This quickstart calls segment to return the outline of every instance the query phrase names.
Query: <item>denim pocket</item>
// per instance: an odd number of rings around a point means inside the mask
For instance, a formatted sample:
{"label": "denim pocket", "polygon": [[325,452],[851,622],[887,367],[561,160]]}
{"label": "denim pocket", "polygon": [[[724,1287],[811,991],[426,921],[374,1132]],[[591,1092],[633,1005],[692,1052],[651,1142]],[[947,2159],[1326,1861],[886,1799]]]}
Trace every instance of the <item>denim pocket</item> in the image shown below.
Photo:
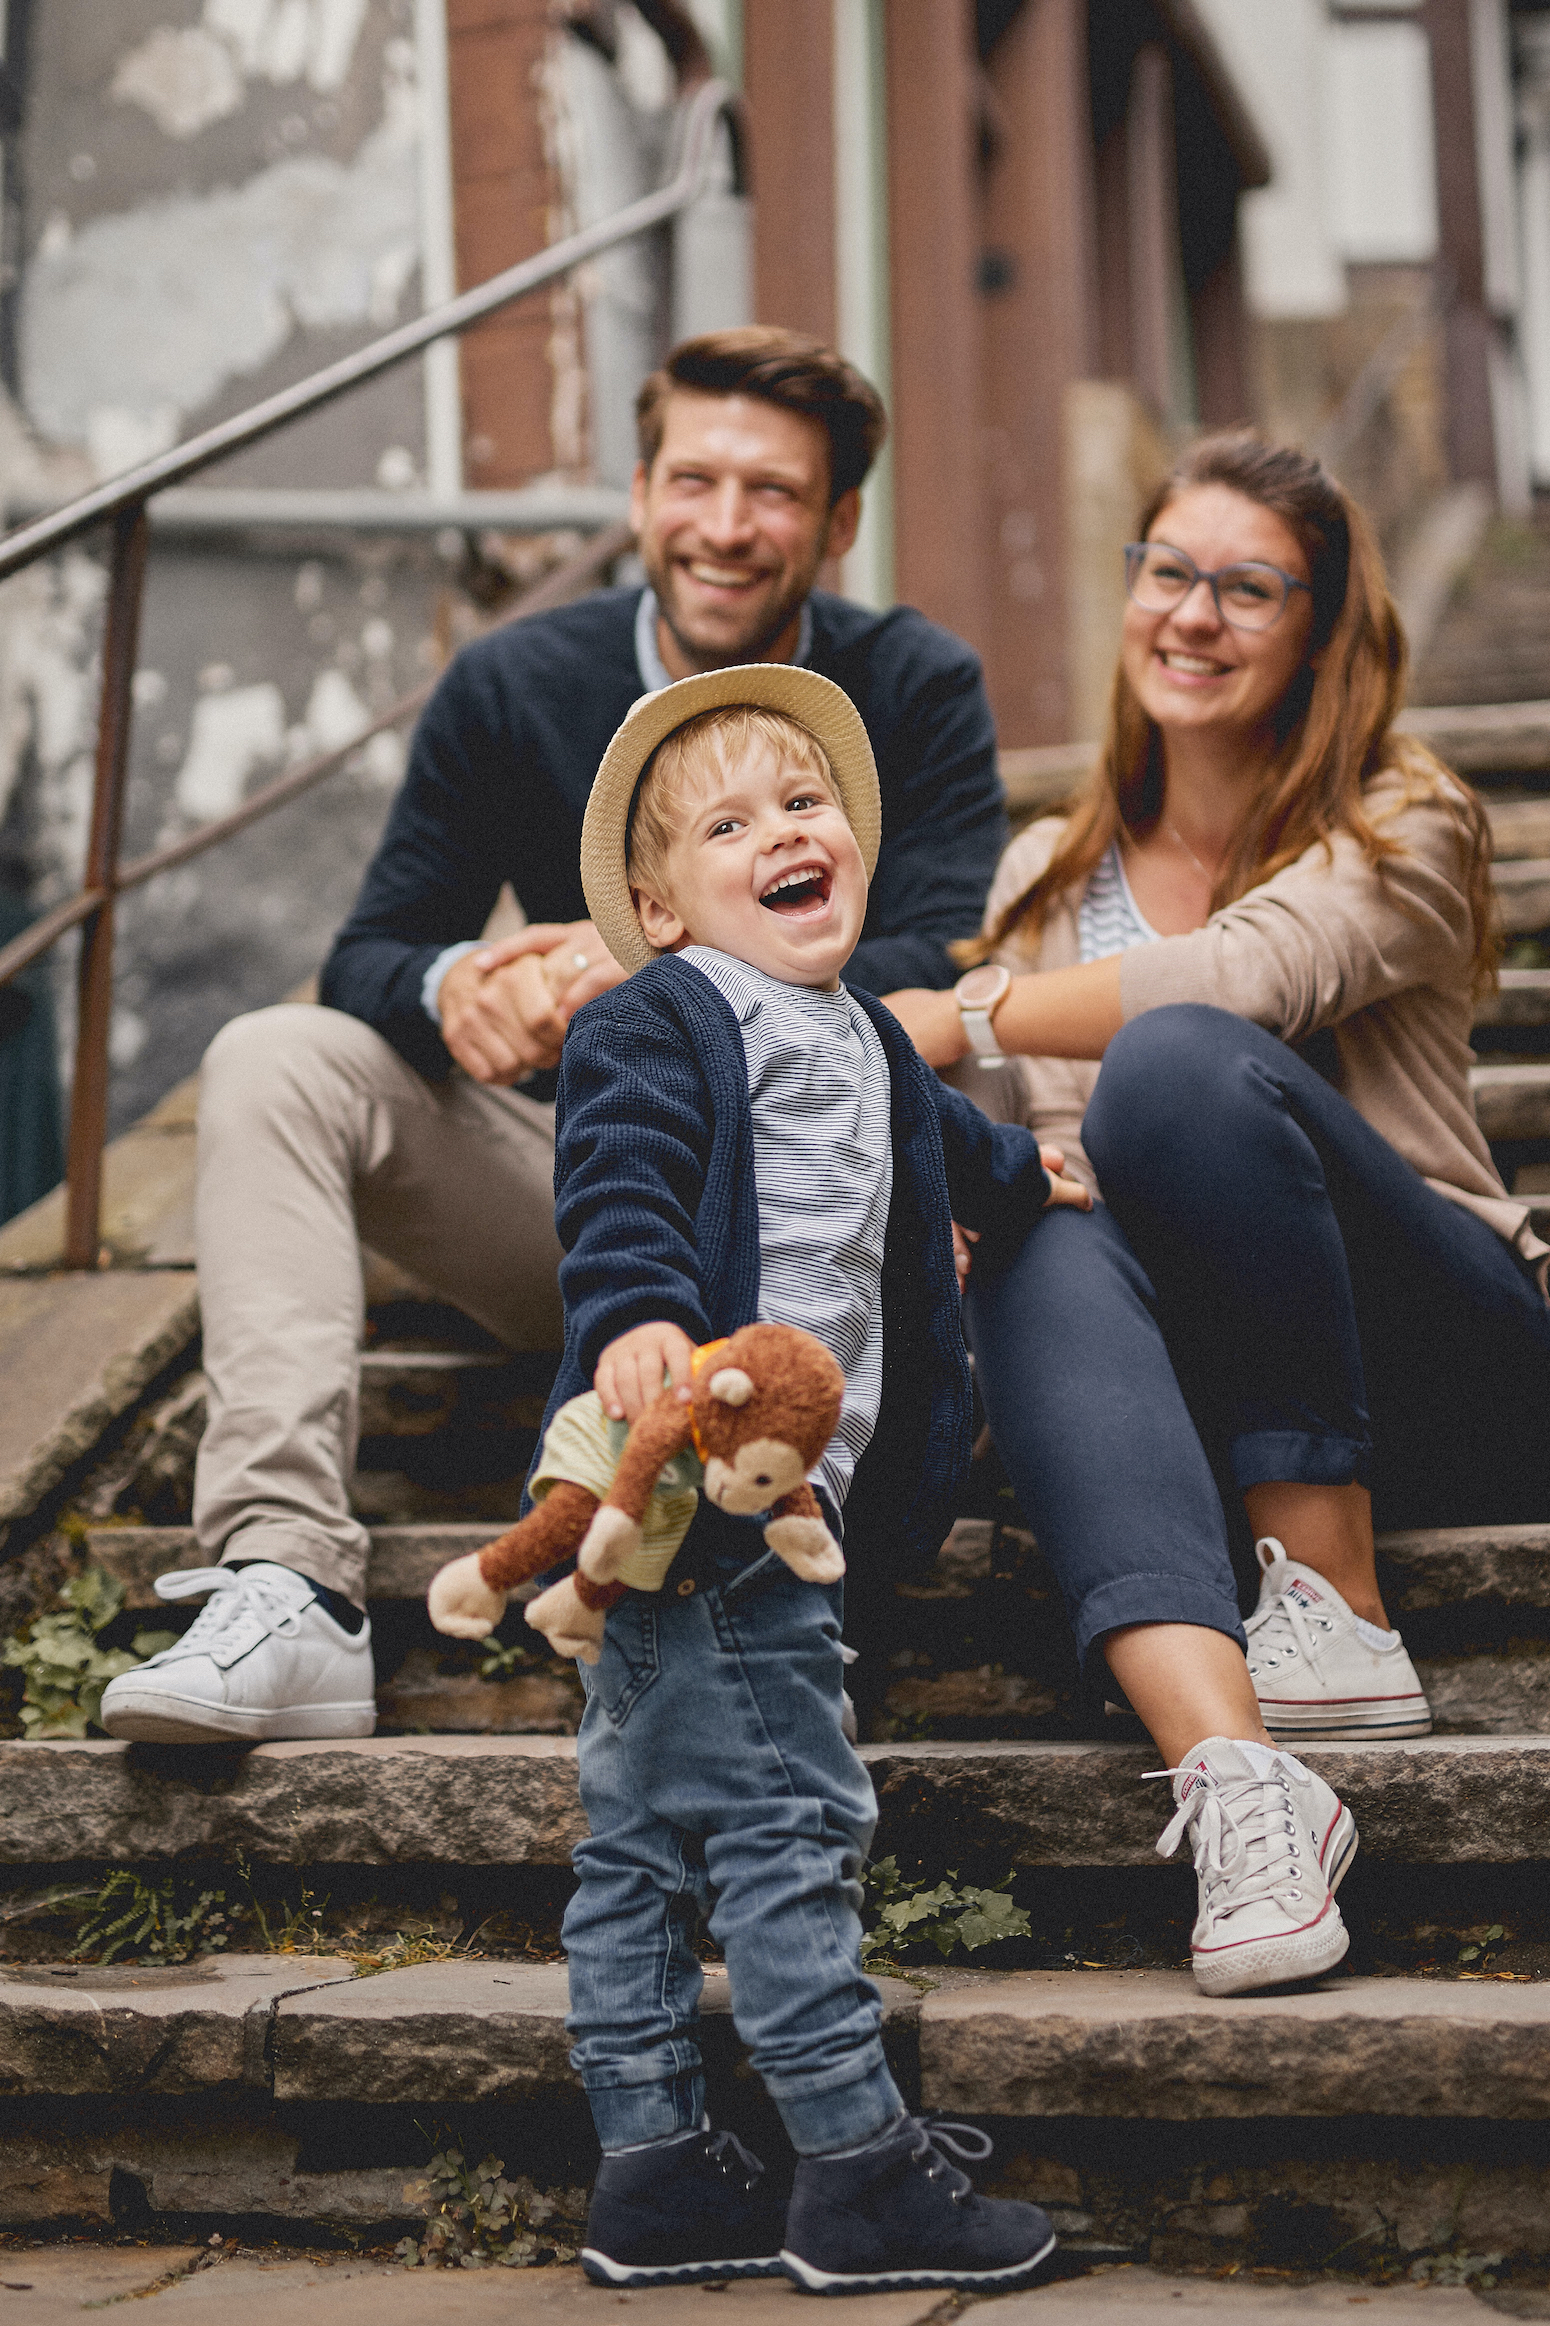
{"label": "denim pocket", "polygon": [[593,1690],[608,1720],[621,1730],[639,1698],[660,1674],[657,1609],[652,1595],[631,1591],[609,1611],[599,1661],[594,1671]]}

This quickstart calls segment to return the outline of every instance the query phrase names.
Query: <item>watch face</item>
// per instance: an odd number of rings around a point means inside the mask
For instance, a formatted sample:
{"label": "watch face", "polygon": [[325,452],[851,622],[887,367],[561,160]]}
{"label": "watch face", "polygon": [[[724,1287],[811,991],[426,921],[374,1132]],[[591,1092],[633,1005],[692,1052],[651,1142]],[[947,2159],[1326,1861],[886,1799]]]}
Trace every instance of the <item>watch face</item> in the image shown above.
{"label": "watch face", "polygon": [[959,981],[956,990],[960,1003],[970,1007],[982,1006],[999,998],[1009,980],[1007,972],[1003,965],[985,964],[970,971]]}

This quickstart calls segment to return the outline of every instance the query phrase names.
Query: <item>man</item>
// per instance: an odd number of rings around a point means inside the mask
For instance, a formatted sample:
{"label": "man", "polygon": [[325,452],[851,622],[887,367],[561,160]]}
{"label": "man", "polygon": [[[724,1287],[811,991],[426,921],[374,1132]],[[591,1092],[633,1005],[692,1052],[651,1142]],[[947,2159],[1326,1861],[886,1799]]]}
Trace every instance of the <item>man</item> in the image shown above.
{"label": "man", "polygon": [[[992,724],[976,658],[961,642],[905,607],[878,615],[814,588],[822,565],[854,542],[862,485],[887,431],[877,393],[833,351],[784,330],[750,327],[685,342],[641,388],[632,513],[648,581],[509,626],[463,650],[418,725],[408,773],[356,905],[323,970],[320,1009],[278,1007],[232,1021],[207,1053],[201,1090],[197,1238],[210,1416],[196,1474],[195,1528],[219,1566],[177,1581],[211,1599],[180,1646],[109,1685],[102,1712],[110,1734],[154,1741],[369,1734],[374,1720],[363,1528],[350,1511],[362,1308],[360,1241],[410,1270],[516,1350],[559,1350],[562,1331],[552,1210],[552,1071],[573,1012],[623,976],[585,915],[579,872],[580,824],[603,749],[635,699],[675,678],[755,660],[803,662],[842,685],[863,714],[879,769],[884,839],[850,979],[876,993],[952,982],[947,942],[974,930],[1005,833]],[[487,945],[478,936],[506,879],[529,917],[521,934]]]}

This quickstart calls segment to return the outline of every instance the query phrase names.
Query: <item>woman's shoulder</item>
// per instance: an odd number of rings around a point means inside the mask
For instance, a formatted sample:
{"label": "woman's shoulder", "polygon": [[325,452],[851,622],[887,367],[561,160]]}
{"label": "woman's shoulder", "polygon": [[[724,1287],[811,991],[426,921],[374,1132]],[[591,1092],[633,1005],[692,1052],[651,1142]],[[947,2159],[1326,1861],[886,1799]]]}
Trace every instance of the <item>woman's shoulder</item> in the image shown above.
{"label": "woman's shoulder", "polygon": [[1397,731],[1386,740],[1384,762],[1362,786],[1362,808],[1379,835],[1451,872],[1473,862],[1481,837],[1481,812],[1472,794],[1418,737]]}
{"label": "woman's shoulder", "polygon": [[1069,819],[1063,812],[1038,817],[1012,840],[999,861],[986,904],[985,927],[993,927],[1003,913],[1045,873],[1067,831]]}

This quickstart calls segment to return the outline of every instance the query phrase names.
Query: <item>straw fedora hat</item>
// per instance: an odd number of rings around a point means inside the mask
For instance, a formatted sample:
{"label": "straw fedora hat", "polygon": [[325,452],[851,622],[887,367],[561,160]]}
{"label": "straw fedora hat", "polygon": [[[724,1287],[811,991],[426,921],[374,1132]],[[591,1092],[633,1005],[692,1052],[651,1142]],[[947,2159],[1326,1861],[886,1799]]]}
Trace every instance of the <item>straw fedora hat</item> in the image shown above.
{"label": "straw fedora hat", "polygon": [[600,763],[584,818],[581,847],[581,876],[590,916],[617,961],[630,973],[657,957],[634,910],[626,869],[625,840],[631,805],[641,776],[654,752],[672,732],[703,713],[721,707],[752,705],[783,713],[813,734],[827,757],[842,806],[859,846],[869,882],[875,868],[881,837],[881,806],[874,758],[863,721],[849,697],[835,683],[804,667],[762,661],[695,675],[638,699],[615,733]]}

